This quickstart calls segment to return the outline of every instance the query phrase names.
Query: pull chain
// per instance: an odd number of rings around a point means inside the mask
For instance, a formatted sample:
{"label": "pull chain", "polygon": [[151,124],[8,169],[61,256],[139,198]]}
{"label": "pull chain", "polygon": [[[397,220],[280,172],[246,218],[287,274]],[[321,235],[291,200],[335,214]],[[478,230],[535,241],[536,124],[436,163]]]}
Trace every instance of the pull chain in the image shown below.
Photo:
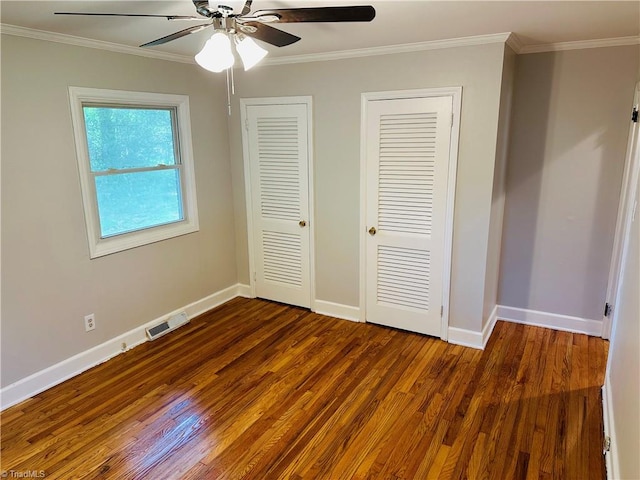
{"label": "pull chain", "polygon": [[233,67],[230,67],[229,70],[230,70],[231,78],[231,94],[234,95],[235,95],[235,89],[234,72]]}
{"label": "pull chain", "polygon": [[226,74],[227,94],[227,98],[228,116],[231,116],[231,94],[232,84],[231,86],[232,81],[230,81],[230,74],[229,72],[230,68],[226,70]]}

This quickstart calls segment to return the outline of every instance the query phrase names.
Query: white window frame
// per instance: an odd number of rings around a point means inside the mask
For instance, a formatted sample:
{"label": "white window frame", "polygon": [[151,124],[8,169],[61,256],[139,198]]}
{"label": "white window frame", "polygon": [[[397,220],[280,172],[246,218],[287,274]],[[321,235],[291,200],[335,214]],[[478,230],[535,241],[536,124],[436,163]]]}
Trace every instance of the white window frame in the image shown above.
{"label": "white window frame", "polygon": [[[198,231],[199,229],[193,155],[191,140],[189,101],[188,96],[142,92],[136,92],[75,87],[69,87],[69,97],[84,211],[90,254],[91,259]],[[175,109],[179,157],[175,160],[180,162],[183,220],[171,223],[102,238],[101,233],[94,177],[91,172],[83,108],[84,104],[98,104],[108,106],[154,107]]]}

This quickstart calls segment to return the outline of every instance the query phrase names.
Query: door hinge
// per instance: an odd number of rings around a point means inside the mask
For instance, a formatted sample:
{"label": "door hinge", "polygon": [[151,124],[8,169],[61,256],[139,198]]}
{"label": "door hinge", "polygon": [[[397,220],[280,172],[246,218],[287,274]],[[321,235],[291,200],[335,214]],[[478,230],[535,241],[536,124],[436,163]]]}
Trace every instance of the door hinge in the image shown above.
{"label": "door hinge", "polygon": [[637,123],[638,121],[638,108],[636,107],[634,107],[631,118],[634,123]]}
{"label": "door hinge", "polygon": [[255,283],[257,280],[257,272],[254,272],[253,275],[253,279]]}
{"label": "door hinge", "polygon": [[605,436],[603,442],[603,454],[607,454],[606,453],[611,451],[611,439],[609,436]]}
{"label": "door hinge", "polygon": [[609,302],[605,303],[604,314],[605,317],[609,317],[611,315],[613,308],[613,307]]}
{"label": "door hinge", "polygon": [[443,306],[441,306],[440,312],[440,316],[443,317]]}
{"label": "door hinge", "polygon": [[249,123],[248,119],[245,119],[244,126],[246,131],[249,131]]}

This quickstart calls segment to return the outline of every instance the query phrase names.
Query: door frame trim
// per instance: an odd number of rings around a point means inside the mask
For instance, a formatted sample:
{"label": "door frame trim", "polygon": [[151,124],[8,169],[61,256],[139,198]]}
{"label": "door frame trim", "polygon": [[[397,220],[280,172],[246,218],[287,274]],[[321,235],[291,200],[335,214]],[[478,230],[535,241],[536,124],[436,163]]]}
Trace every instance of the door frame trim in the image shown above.
{"label": "door frame trim", "polygon": [[[625,160],[615,229],[605,302],[613,306],[613,312],[608,316],[603,314],[602,333],[602,338],[607,339],[611,338],[616,316],[616,306],[622,271],[625,260],[625,253],[624,246],[631,227],[632,219],[632,211],[634,199],[633,192],[634,187],[640,167],[640,127],[638,122],[629,121],[627,148],[625,155]],[[640,109],[640,81],[635,86],[632,108]]]}
{"label": "door frame trim", "polygon": [[367,177],[366,152],[366,121],[369,102],[380,100],[439,97],[451,97],[453,114],[450,143],[448,178],[447,181],[447,201],[445,217],[445,236],[443,274],[443,288],[441,330],[440,338],[446,341],[448,337],[448,332],[450,305],[450,288],[451,282],[453,226],[459,139],[461,116],[462,86],[376,92],[366,92],[361,94],[360,176],[360,290],[359,295],[360,313],[359,322],[366,322],[366,226],[367,196],[366,181]]}
{"label": "door frame trim", "polygon": [[256,284],[255,275],[256,269],[254,247],[253,204],[251,184],[251,171],[249,153],[249,141],[247,133],[248,120],[246,111],[248,106],[271,105],[297,105],[304,104],[307,108],[307,141],[308,163],[308,194],[309,218],[307,219],[309,231],[309,241],[310,309],[315,312],[315,301],[316,297],[315,282],[315,221],[313,165],[313,149],[312,96],[286,96],[284,97],[268,97],[240,98],[240,113],[243,156],[243,169],[245,193],[247,232],[249,271],[249,284],[252,299],[256,297]]}

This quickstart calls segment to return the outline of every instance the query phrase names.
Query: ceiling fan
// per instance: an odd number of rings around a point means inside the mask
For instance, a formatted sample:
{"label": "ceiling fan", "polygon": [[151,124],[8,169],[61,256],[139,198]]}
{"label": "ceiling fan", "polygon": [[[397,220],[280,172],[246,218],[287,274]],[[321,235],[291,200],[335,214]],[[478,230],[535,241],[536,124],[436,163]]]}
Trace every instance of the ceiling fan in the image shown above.
{"label": "ceiling fan", "polygon": [[57,15],[102,16],[145,17],[158,17],[170,20],[179,20],[202,21],[209,19],[209,23],[196,25],[141,45],[139,47],[147,47],[160,45],[203,30],[211,27],[215,30],[234,35],[239,34],[254,38],[278,47],[286,46],[299,41],[300,37],[273,27],[269,23],[332,22],[369,22],[375,17],[375,9],[371,6],[343,6],[292,8],[261,10],[256,11],[251,14],[251,5],[253,0],[246,0],[240,13],[234,13],[233,8],[223,5],[216,5],[215,0],[192,0],[198,16],[143,14],[109,13],[65,12],[54,12]]}
{"label": "ceiling fan", "polygon": [[235,13],[233,8],[225,5],[218,5],[216,0],[192,0],[196,10],[196,16],[129,13],[53,12],[57,15],[120,17],[148,17],[165,18],[171,21],[207,21],[207,23],[196,25],[143,44],[139,47],[148,47],[160,45],[213,27],[214,32],[199,53],[195,55],[195,61],[202,67],[213,72],[227,71],[227,105],[231,116],[231,102],[230,97],[234,90],[233,73],[234,56],[232,50],[232,42],[247,71],[266,56],[268,52],[252,40],[257,39],[278,47],[282,47],[293,44],[302,38],[269,25],[278,23],[331,22],[368,22],[374,19],[376,13],[373,6],[343,6],[288,8],[251,11],[252,0],[245,0],[241,13]]}

